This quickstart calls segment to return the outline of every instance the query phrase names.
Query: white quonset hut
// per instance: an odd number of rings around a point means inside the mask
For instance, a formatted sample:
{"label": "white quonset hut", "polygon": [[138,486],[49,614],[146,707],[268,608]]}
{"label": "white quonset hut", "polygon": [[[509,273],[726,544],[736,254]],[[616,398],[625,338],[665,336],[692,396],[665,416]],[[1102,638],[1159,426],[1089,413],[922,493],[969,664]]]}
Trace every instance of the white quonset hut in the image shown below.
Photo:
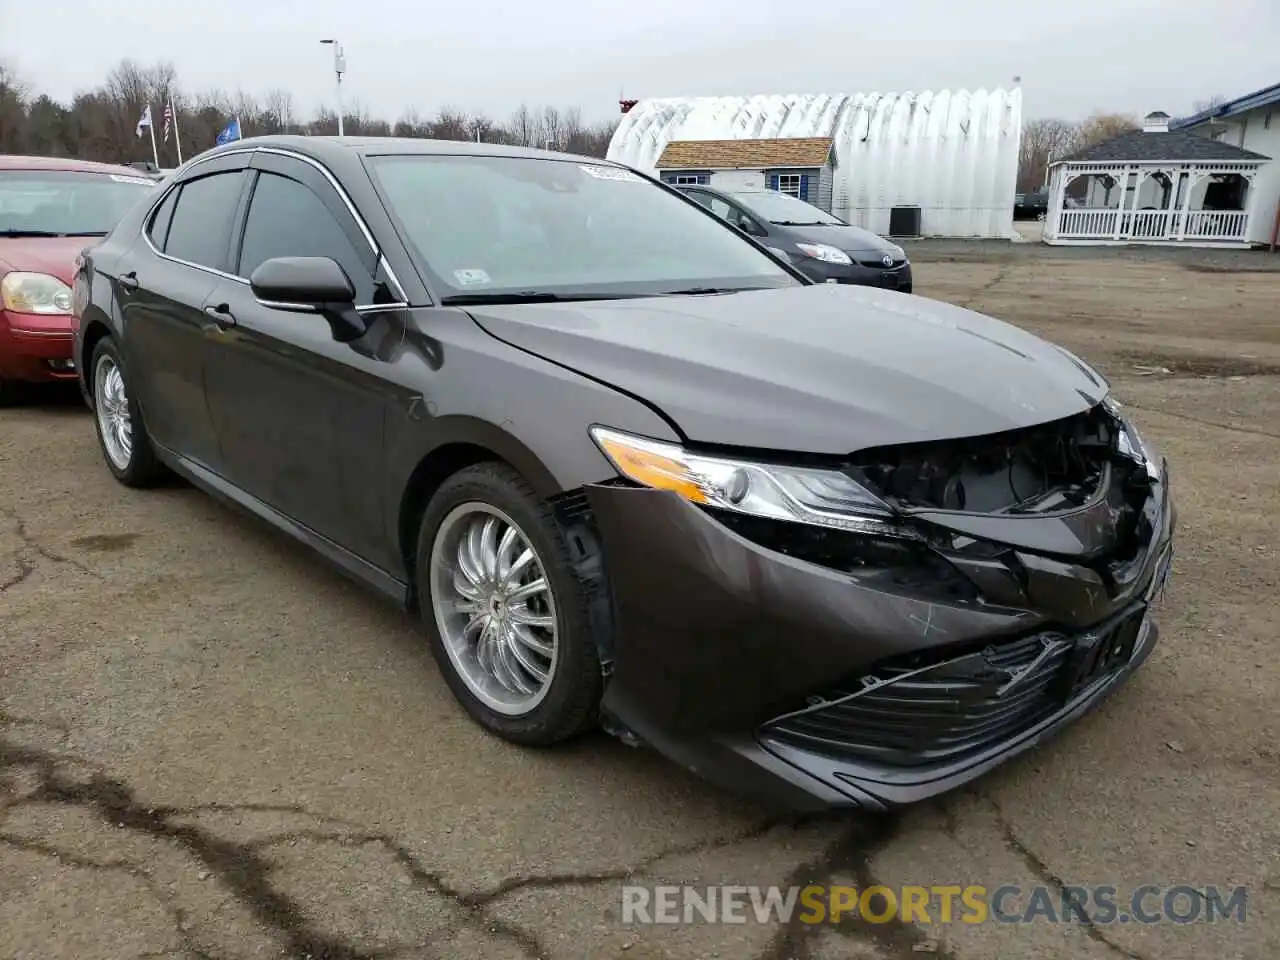
{"label": "white quonset hut", "polygon": [[[1008,90],[729,97],[659,98],[624,102],[625,113],[611,141],[607,158],[651,174],[659,173],[669,182],[703,176],[714,186],[718,175],[741,184],[742,170],[681,170],[670,165],[671,155],[695,155],[686,145],[699,141],[757,141],[829,138],[830,213],[883,235],[890,233],[890,213],[895,207],[920,207],[920,235],[939,237],[1013,238],[1012,220],[1022,122],[1021,89]],[[793,169],[761,168],[766,186],[797,182]],[[827,205],[816,189],[807,199]],[[815,184],[827,172],[816,171]],[[719,148],[708,155],[723,155]]]}

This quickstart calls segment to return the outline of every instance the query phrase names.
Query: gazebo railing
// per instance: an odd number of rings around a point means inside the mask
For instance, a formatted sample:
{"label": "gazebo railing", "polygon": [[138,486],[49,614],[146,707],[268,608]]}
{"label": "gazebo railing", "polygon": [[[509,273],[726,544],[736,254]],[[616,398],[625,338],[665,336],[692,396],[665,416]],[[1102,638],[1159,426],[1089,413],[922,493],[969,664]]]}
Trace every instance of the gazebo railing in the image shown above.
{"label": "gazebo railing", "polygon": [[1114,235],[1116,227],[1116,219],[1119,213],[1118,209],[1102,209],[1075,208],[1061,210],[1057,235],[1064,238],[1108,238]]}
{"label": "gazebo railing", "polygon": [[1069,208],[1059,211],[1057,236],[1062,239],[1178,240],[1211,240],[1225,242],[1239,242],[1245,239],[1248,220],[1247,211],[1186,211],[1165,209],[1157,210],[1122,210],[1115,208]]}
{"label": "gazebo railing", "polygon": [[1184,236],[1189,239],[1241,240],[1245,238],[1247,227],[1247,211],[1191,211],[1186,214],[1186,222]]}

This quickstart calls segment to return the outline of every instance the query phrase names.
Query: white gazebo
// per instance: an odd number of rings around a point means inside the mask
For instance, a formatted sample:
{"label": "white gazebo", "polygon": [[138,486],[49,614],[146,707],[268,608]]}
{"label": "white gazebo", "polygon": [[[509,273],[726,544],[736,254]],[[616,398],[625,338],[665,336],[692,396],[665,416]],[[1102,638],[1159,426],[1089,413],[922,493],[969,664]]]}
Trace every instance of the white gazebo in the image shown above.
{"label": "white gazebo", "polygon": [[1257,172],[1272,160],[1258,153],[1181,130],[1169,131],[1169,115],[1159,111],[1146,116],[1142,130],[1121,135],[1050,163],[1049,208],[1045,218],[1044,243],[1064,245],[1137,244],[1167,244],[1246,248],[1250,215],[1262,215],[1250,186]]}

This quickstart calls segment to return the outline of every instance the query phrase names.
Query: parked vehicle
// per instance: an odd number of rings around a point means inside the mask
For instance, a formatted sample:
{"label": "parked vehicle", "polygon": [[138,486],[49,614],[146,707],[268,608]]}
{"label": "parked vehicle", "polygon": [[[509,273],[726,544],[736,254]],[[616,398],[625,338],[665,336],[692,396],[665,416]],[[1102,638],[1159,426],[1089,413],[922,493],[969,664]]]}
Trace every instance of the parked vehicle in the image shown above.
{"label": "parked vehicle", "polygon": [[1042,220],[1047,213],[1049,196],[1047,187],[1035,191],[1015,194],[1014,211],[1014,220]]}
{"label": "parked vehicle", "polygon": [[145,487],[174,471],[312,547],[350,575],[419,612],[437,662],[459,703],[486,729],[517,744],[551,745],[597,724],[650,745],[706,777],[795,808],[905,804],[962,784],[1058,730],[1119,685],[1149,654],[1158,636],[1147,609],[1167,574],[1174,522],[1165,463],[1109,398],[1107,381],[1072,354],[1008,325],[950,305],[854,286],[815,284],[673,190],[607,161],[482,144],[387,139],[270,137],[240,141],[200,155],[84,258],[75,282],[77,357],[108,469],[123,485]]}
{"label": "parked vehicle", "polygon": [[680,187],[686,195],[775,252],[782,252],[796,268],[815,281],[884,287],[909,294],[913,288],[911,264],[903,248],[867,230],[853,226],[807,202],[777,191],[727,192],[703,186]]}
{"label": "parked vehicle", "polygon": [[104,237],[126,210],[155,184],[127,167],[64,159],[0,155],[0,404],[16,398],[21,383],[73,379],[70,283],[77,253],[95,238]]}

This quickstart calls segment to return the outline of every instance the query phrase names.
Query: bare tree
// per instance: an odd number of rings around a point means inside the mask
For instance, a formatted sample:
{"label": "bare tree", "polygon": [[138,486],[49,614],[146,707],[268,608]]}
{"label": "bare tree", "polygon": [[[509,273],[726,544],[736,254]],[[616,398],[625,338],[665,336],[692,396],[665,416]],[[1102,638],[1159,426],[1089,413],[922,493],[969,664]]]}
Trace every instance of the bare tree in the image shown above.
{"label": "bare tree", "polygon": [[1227,98],[1220,94],[1216,94],[1207,98],[1195,101],[1192,106],[1192,112],[1197,113],[1215,108],[1227,102]]}
{"label": "bare tree", "polygon": [[264,132],[287,134],[295,131],[294,110],[292,96],[288,91],[278,88],[268,91],[264,98],[261,119],[265,128]]}
{"label": "bare tree", "polygon": [[1141,123],[1136,117],[1125,114],[1112,114],[1101,112],[1096,112],[1080,124],[1077,149],[1082,149],[1127,133],[1141,130]]}
{"label": "bare tree", "polygon": [[1046,175],[1046,167],[1051,160],[1062,157],[1074,151],[1079,141],[1080,128],[1078,124],[1058,119],[1047,118],[1027,121],[1024,125],[1021,139],[1017,181],[1017,189],[1022,192],[1032,191],[1043,185]]}
{"label": "bare tree", "polygon": [[439,109],[435,118],[431,121],[429,136],[435,139],[456,140],[470,140],[467,114],[452,106],[444,106]]}
{"label": "bare tree", "polygon": [[541,142],[536,145],[553,149],[565,149],[565,128],[564,119],[558,109],[553,106],[547,106],[543,112],[542,119]]}
{"label": "bare tree", "polygon": [[539,124],[534,114],[527,105],[521,104],[513,114],[508,124],[508,130],[514,144],[521,146],[532,146],[536,141],[539,130]]}

